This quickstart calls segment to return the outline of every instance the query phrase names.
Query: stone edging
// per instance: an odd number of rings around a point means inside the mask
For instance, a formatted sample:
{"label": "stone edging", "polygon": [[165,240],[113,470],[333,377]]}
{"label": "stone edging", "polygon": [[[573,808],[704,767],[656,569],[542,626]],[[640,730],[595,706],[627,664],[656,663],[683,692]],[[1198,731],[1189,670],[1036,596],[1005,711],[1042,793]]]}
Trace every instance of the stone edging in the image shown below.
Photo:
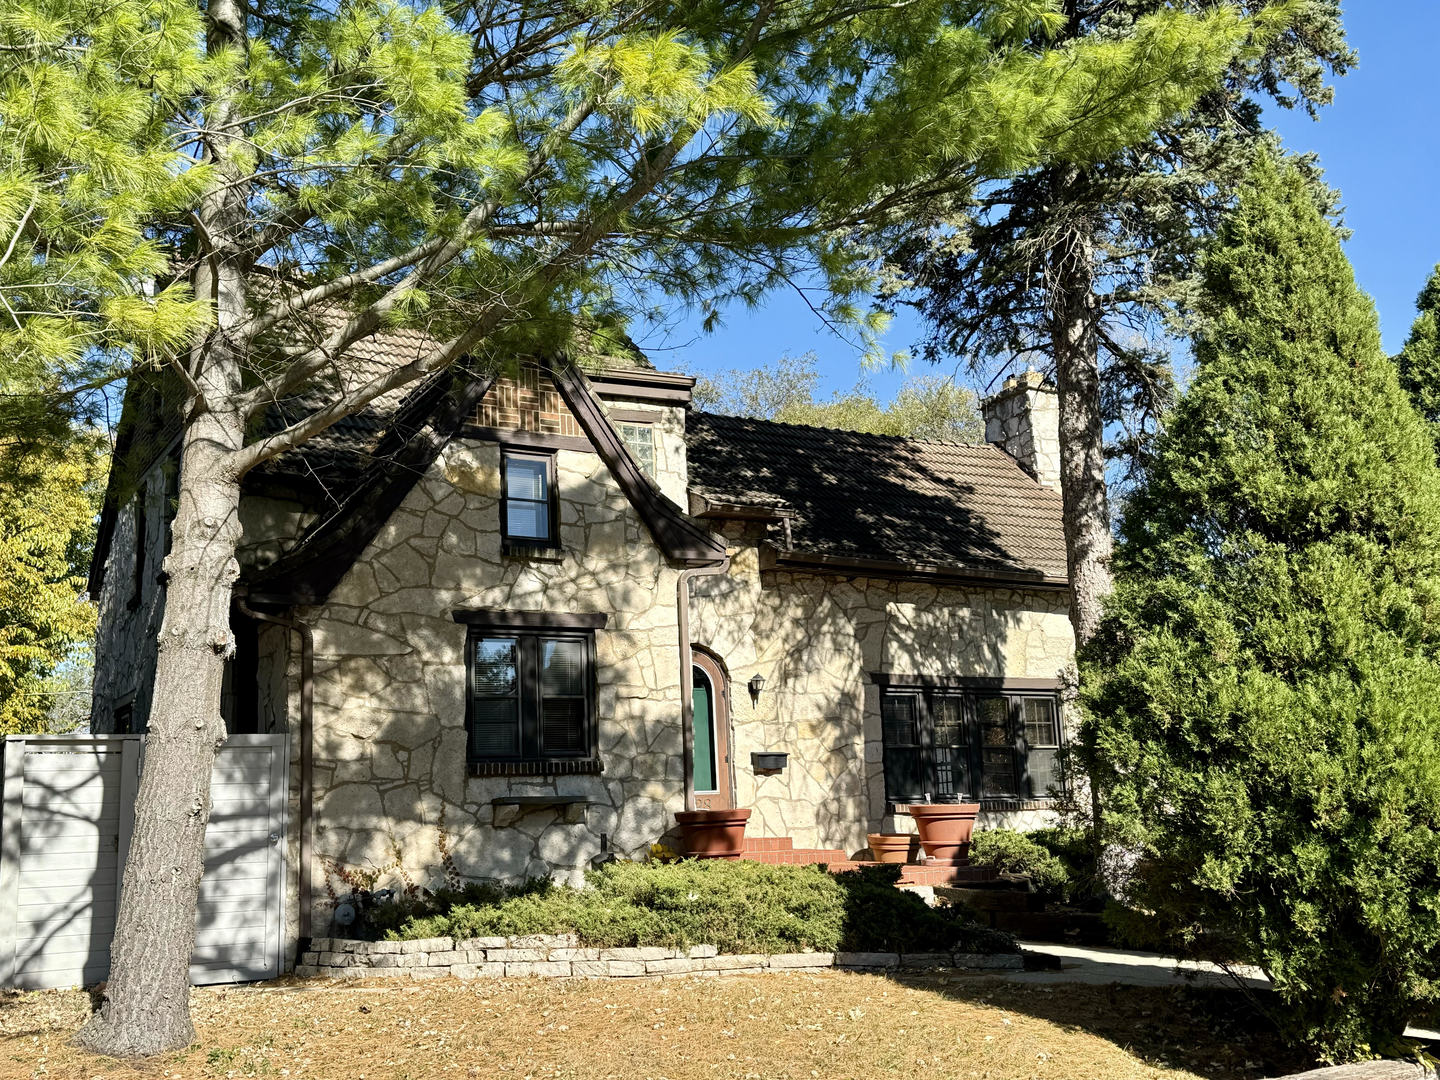
{"label": "stone edging", "polygon": [[530,935],[521,937],[489,937],[457,940],[447,937],[401,941],[371,941],[317,937],[294,970],[295,976],[341,978],[397,977],[430,978],[449,976],[463,979],[534,976],[547,977],[615,978],[695,976],[826,969],[861,971],[923,970],[941,968],[980,970],[1021,970],[1024,962],[1021,954],[925,953],[859,953],[719,954],[715,946],[703,945],[682,949],[654,947],[598,949],[581,947],[575,935]]}

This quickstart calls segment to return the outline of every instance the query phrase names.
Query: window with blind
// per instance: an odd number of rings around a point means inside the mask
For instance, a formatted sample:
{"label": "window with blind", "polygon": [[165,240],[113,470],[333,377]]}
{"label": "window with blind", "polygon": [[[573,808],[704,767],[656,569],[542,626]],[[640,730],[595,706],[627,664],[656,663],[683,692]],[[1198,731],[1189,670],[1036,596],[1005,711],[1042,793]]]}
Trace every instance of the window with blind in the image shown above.
{"label": "window with blind", "polygon": [[887,799],[894,803],[930,802],[939,797],[958,797],[961,801],[1029,800],[1053,797],[1064,785],[1059,766],[1061,739],[1058,699],[1055,693],[946,686],[884,687],[881,699],[883,762]]}
{"label": "window with blind", "polygon": [[496,629],[473,628],[467,644],[467,670],[469,682],[468,761],[481,774],[511,775],[529,773],[592,771],[595,748],[594,689],[594,635],[589,631]]}
{"label": "window with blind", "polygon": [[502,534],[505,547],[522,549],[551,548],[558,546],[558,506],[555,481],[554,454],[506,450],[502,457]]}

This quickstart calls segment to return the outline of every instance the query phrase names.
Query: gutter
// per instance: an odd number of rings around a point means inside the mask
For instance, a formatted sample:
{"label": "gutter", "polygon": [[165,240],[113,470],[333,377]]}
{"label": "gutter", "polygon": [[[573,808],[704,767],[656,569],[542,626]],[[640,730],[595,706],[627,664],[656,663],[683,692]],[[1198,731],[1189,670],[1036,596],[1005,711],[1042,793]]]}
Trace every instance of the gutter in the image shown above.
{"label": "gutter", "polygon": [[311,872],[313,859],[312,814],[313,792],[313,747],[314,651],[312,630],[307,624],[291,616],[285,617],[257,611],[248,605],[244,596],[236,594],[236,608],[249,618],[295,631],[299,635],[301,644],[300,709],[300,800],[299,910],[297,955],[309,949],[312,937],[313,890]]}
{"label": "gutter", "polygon": [[690,602],[689,583],[692,578],[721,575],[729,570],[730,558],[728,551],[717,563],[684,568],[677,575],[677,614],[679,645],[682,735],[682,763],[684,782],[684,810],[689,811],[696,809],[693,768],[694,760],[694,746],[693,653],[690,634]]}

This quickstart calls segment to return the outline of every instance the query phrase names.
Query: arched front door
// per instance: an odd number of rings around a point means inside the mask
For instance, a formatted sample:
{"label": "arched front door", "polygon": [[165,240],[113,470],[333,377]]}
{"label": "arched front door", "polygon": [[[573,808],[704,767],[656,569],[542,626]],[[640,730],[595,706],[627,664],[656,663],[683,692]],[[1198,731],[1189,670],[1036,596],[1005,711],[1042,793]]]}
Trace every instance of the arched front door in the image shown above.
{"label": "arched front door", "polygon": [[712,657],[697,651],[693,653],[694,751],[694,787],[697,809],[727,809],[733,807],[729,742],[728,687],[724,672]]}

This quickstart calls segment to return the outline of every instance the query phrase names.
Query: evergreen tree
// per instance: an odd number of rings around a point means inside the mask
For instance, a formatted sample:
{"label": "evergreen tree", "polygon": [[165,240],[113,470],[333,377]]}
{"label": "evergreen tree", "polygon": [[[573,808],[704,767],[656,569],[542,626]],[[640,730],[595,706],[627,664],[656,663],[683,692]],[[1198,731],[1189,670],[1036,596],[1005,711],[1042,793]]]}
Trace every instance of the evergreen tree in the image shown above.
{"label": "evergreen tree", "polygon": [[1195,378],[1157,440],[1154,464],[1125,509],[1117,557],[1118,583],[1101,630],[1084,656],[1087,706],[1101,758],[1107,829],[1140,855],[1128,900],[1206,955],[1260,965],[1271,978],[1287,1032],[1332,1060],[1389,1051],[1412,1015],[1440,989],[1440,696],[1440,480],[1426,428],[1407,400],[1381,347],[1375,315],[1300,169],[1264,158],[1246,182],[1204,265]]}
{"label": "evergreen tree", "polygon": [[61,444],[68,443],[75,418],[94,420],[104,403],[95,391],[138,359],[185,344],[207,316],[180,280],[153,287],[171,268],[164,246],[147,226],[197,196],[206,171],[192,168],[166,115],[183,107],[204,68],[194,45],[201,30],[199,12],[184,0],[0,0],[0,449],[4,453],[16,438],[31,446],[42,432]]}
{"label": "evergreen tree", "polygon": [[1399,371],[1401,383],[1419,412],[1431,425],[1440,442],[1440,321],[1440,265],[1436,266],[1417,299],[1417,314],[1404,347],[1395,359]]}
{"label": "evergreen tree", "polygon": [[[979,368],[1023,362],[1047,370],[1059,390],[1062,488],[1074,627],[1081,643],[1092,633],[1110,585],[1111,523],[1106,482],[1106,425],[1119,433],[1113,451],[1140,465],[1156,418],[1172,397],[1173,379],[1162,337],[1176,326],[1193,291],[1198,256],[1252,159],[1257,143],[1268,142],[1258,103],[1262,97],[1314,111],[1330,99],[1327,73],[1343,74],[1355,60],[1345,43],[1338,0],[1304,0],[1286,32],[1270,40],[1266,49],[1239,54],[1220,87],[1200,99],[1195,107],[1114,154],[1092,163],[1053,162],[971,196],[938,200],[933,213],[888,249],[896,277],[891,289],[920,312],[930,327],[919,353],[930,360],[968,358]],[[1184,0],[1065,0],[1063,37],[1074,42],[1123,42],[1148,16],[1168,9],[1193,10],[1211,5]],[[1272,0],[1252,0],[1246,8],[1263,12]]]}
{"label": "evergreen tree", "polygon": [[[1049,43],[1059,24],[1049,0],[922,0],[895,8],[861,0],[643,5],[534,0],[444,6],[355,0],[339,4],[144,1],[130,14],[159,37],[136,36],[130,59],[162,70],[122,73],[115,85],[140,147],[157,131],[169,138],[149,158],[184,185],[135,217],[168,265],[150,268],[167,304],[138,293],[104,300],[154,332],[116,343],[125,361],[152,361],[180,388],[179,495],[171,536],[152,713],[104,1004],[77,1039],[84,1047],[115,1054],[151,1054],[190,1042],[187,981],[214,751],[225,734],[219,711],[244,475],[376,400],[465,363],[489,373],[508,358],[540,350],[575,352],[577,318],[604,335],[634,302],[715,306],[733,296],[756,302],[769,287],[814,267],[826,278],[831,313],[850,318],[867,279],[846,231],[905,218],[924,199],[1049,162],[1101,158],[1194,104],[1238,55],[1270,42],[1285,21],[1235,5],[1148,15],[1116,41]],[[47,63],[89,63],[88,28],[70,25],[3,54],[16,85],[44,81]],[[71,245],[52,244],[22,198],[0,211],[36,273]],[[21,144],[4,166],[23,179],[33,158],[67,175],[65,125],[41,115],[37,145]],[[380,330],[421,329],[415,354],[386,368],[347,362]],[[60,313],[101,311],[106,278],[78,272],[47,300]],[[81,79],[73,87],[77,106],[101,116],[112,99]],[[60,0],[3,0],[19,24]],[[286,402],[286,427],[262,422],[278,399]],[[96,164],[88,184],[111,176]]]}

